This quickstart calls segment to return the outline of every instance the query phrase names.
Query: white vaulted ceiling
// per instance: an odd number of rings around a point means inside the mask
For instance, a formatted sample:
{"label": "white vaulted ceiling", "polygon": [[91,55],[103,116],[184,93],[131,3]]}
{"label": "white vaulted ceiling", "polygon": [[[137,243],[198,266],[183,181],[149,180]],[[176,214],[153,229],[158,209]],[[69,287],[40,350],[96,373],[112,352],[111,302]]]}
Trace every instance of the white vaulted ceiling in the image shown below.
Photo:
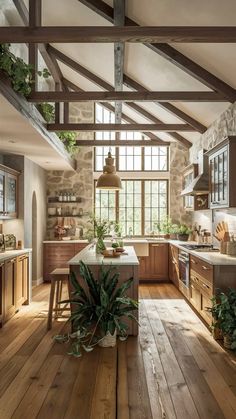
{"label": "white vaulted ceiling", "polygon": [[[215,26],[235,26],[236,0],[207,0],[190,1],[186,0],[126,0],[126,15],[142,26]],[[124,69],[126,74],[148,89],[156,91],[204,91],[211,90],[199,81],[142,44],[130,44],[125,45],[125,58]],[[172,44],[173,47],[236,89],[236,62],[234,58],[236,54],[236,44],[182,44]],[[105,19],[84,5],[78,0],[43,0],[43,25],[52,26],[70,26],[81,25],[86,26],[113,25]],[[101,44],[54,44],[53,46],[100,77],[107,82],[114,86],[114,57],[113,44]],[[208,127],[229,106],[229,102],[217,103],[200,103],[179,102],[173,104],[178,108]],[[87,80],[65,65],[58,62],[64,77],[70,80],[85,90],[102,90],[98,86]],[[144,108],[157,117],[167,123],[182,123],[180,119],[153,103],[138,103]],[[123,111],[138,122],[148,122],[145,118],[125,105],[123,105]],[[201,133],[193,132],[179,133],[192,142],[199,137]],[[157,133],[159,137],[166,138],[166,134]],[[113,7],[113,0],[105,2]],[[28,7],[28,0],[24,1]]]}

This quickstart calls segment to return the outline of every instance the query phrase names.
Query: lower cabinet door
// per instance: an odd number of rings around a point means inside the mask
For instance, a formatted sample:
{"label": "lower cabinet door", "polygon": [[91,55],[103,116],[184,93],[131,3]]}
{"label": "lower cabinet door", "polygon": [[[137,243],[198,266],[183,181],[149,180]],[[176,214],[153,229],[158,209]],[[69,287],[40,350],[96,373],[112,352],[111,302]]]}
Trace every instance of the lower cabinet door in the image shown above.
{"label": "lower cabinet door", "polygon": [[1,263],[0,264],[0,327],[3,323],[4,309],[4,279],[5,273],[4,266],[4,262],[3,262]]}
{"label": "lower cabinet door", "polygon": [[28,259],[27,255],[17,256],[16,268],[15,289],[15,304],[17,310],[21,305],[25,303],[28,298]]}
{"label": "lower cabinet door", "polygon": [[139,258],[139,277],[141,280],[154,281],[158,281],[158,280],[162,281],[168,280],[168,243],[154,243],[149,245],[149,256]]}
{"label": "lower cabinet door", "polygon": [[9,318],[13,316],[16,310],[15,301],[15,289],[16,267],[16,258],[12,259],[5,262],[4,271],[4,321],[8,320]]}
{"label": "lower cabinet door", "polygon": [[191,282],[190,287],[190,301],[191,303],[195,308],[199,313],[201,310],[201,293],[199,289],[193,284]]}
{"label": "lower cabinet door", "polygon": [[201,296],[201,308],[200,313],[201,315],[208,325],[211,325],[212,323],[212,316],[210,311],[208,310],[212,307],[212,303],[210,297],[202,293]]}

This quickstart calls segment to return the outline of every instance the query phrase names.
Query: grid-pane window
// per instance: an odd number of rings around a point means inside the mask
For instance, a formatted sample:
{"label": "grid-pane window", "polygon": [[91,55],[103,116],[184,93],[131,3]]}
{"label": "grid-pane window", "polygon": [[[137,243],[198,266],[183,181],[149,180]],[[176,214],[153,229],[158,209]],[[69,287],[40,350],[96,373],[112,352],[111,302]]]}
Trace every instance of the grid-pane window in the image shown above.
{"label": "grid-pane window", "polygon": [[[99,104],[96,104],[96,123],[114,123],[115,119],[114,113],[108,110]],[[104,147],[100,146],[102,147],[96,147],[95,152],[95,170],[98,171],[102,171],[105,163],[105,156],[106,158],[109,150],[109,147]],[[95,135],[96,140],[107,140],[111,141],[115,140],[115,132],[99,131],[101,132],[96,132]],[[111,147],[111,151],[114,158],[115,156],[115,147]]]}
{"label": "grid-pane window", "polygon": [[142,201],[141,192],[142,188],[141,181],[131,180],[123,180],[122,183],[122,189],[119,193],[119,223],[121,226],[123,235],[127,235],[129,234],[136,235],[142,235]]}
{"label": "grid-pane window", "polygon": [[110,151],[111,149],[112,157],[115,158],[115,147],[96,147],[96,170],[98,171],[102,171],[105,163],[105,158],[107,157],[108,153],[109,149]]}
{"label": "grid-pane window", "polygon": [[116,195],[115,191],[99,190],[95,189],[95,216],[100,220],[104,220],[115,221],[116,219]]}
{"label": "grid-pane window", "polygon": [[121,171],[138,171],[142,170],[142,151],[141,147],[134,147],[127,146],[123,147],[119,147],[119,165],[118,170]]}
{"label": "grid-pane window", "polygon": [[168,147],[164,146],[154,146],[150,147],[144,147],[144,170],[147,171],[167,171],[168,169]]}
{"label": "grid-pane window", "polygon": [[149,234],[156,229],[156,224],[160,222],[168,213],[168,185],[167,180],[148,180],[144,182],[144,206],[145,204],[144,213],[144,233],[145,235]]}
{"label": "grid-pane window", "polygon": [[95,197],[95,215],[100,219],[107,219],[111,221],[116,220],[121,225],[123,235],[134,235],[138,236],[143,235],[149,235],[151,232],[156,230],[156,223],[159,223],[168,213],[168,180],[122,180],[122,191],[100,191],[96,190]]}

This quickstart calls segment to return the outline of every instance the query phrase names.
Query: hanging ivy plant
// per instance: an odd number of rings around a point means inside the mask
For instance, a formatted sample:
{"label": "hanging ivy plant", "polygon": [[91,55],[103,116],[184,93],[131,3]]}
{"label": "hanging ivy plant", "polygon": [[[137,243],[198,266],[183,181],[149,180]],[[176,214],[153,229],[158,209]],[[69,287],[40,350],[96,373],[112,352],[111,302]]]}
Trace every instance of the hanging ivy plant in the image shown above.
{"label": "hanging ivy plant", "polygon": [[[32,84],[36,82],[33,78],[33,70],[34,70],[33,66],[24,62],[24,60],[19,57],[16,57],[10,50],[11,44],[0,44],[0,69],[4,71],[9,77],[11,81],[12,87],[15,91],[21,94],[26,97],[30,94]],[[45,68],[41,71],[36,72],[40,77],[47,78],[50,76],[49,71]]]}
{"label": "hanging ivy plant", "polygon": [[77,142],[76,144],[77,133],[73,131],[62,131],[57,133],[58,136],[65,146],[68,152],[73,156],[78,149]]}
{"label": "hanging ivy plant", "polygon": [[45,102],[37,105],[37,108],[41,114],[44,118],[47,123],[53,123],[55,119],[55,108],[52,104]]}

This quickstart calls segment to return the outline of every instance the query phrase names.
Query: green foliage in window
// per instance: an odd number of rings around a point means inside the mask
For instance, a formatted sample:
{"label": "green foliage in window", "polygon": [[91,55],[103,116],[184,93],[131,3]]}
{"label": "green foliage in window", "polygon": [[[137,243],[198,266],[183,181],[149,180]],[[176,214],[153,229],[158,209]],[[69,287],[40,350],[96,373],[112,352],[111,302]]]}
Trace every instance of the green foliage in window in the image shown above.
{"label": "green foliage in window", "polygon": [[[34,70],[33,66],[26,63],[20,57],[16,57],[10,50],[10,44],[0,44],[0,69],[4,71],[9,77],[11,81],[12,87],[16,92],[21,94],[26,97],[31,93],[31,86],[36,82],[33,78],[33,70]],[[50,74],[46,68],[41,71],[38,71],[37,74],[42,77],[45,78],[49,77]]]}

